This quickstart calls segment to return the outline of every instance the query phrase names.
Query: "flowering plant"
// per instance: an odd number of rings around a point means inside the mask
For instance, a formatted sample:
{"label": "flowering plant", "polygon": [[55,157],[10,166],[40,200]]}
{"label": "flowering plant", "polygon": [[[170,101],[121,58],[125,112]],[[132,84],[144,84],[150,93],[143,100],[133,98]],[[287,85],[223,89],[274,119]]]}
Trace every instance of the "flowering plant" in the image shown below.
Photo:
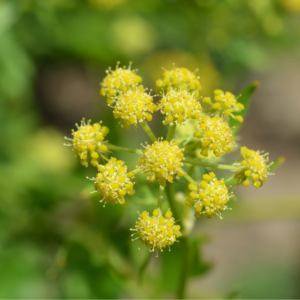
{"label": "flowering plant", "polygon": [[[241,159],[231,164],[220,164],[219,160],[225,155],[238,147],[235,139],[249,105],[250,98],[258,83],[252,83],[237,97],[231,93],[216,89],[213,98],[200,96],[201,86],[199,79],[195,74],[184,68],[174,68],[164,72],[161,79],[156,81],[157,95],[152,96],[142,84],[142,78],[136,74],[136,70],[131,70],[131,66],[122,68],[117,64],[116,69],[107,71],[107,75],[101,83],[100,95],[106,97],[108,106],[112,108],[115,119],[120,119],[121,127],[127,129],[131,126],[143,128],[152,144],[145,143],[141,149],[132,149],[111,144],[108,140],[109,128],[98,123],[82,120],[80,125],[76,124],[77,130],[72,132],[72,137],[69,144],[82,164],[86,167],[90,164],[97,168],[98,173],[91,179],[94,183],[95,189],[104,205],[125,205],[135,193],[135,178],[139,172],[150,183],[158,182],[159,186],[157,204],[151,215],[147,210],[140,213],[132,232],[133,240],[138,240],[148,248],[150,252],[156,252],[156,256],[165,249],[180,241],[185,252],[189,248],[188,235],[191,229],[188,225],[189,218],[212,218],[216,216],[222,219],[225,211],[230,209],[230,199],[235,196],[230,189],[241,184],[246,188],[251,182],[256,189],[262,187],[278,162],[268,164],[268,154],[242,147],[240,149]],[[169,127],[166,137],[157,137],[148,125],[156,111],[163,115],[163,124]],[[194,217],[189,213],[183,216],[174,195],[173,184],[187,186],[187,196],[184,203],[190,213],[194,209]],[[112,152],[128,152],[136,154],[136,168],[129,171],[124,161],[111,156]],[[179,297],[183,297],[186,278],[187,254],[183,255],[183,272],[178,293]],[[227,178],[218,178],[214,170],[228,170],[232,174]],[[201,178],[193,179],[193,171],[196,166],[201,166]],[[162,207],[165,194],[169,204],[169,209],[163,212]],[[161,97],[155,104],[153,97]]]}

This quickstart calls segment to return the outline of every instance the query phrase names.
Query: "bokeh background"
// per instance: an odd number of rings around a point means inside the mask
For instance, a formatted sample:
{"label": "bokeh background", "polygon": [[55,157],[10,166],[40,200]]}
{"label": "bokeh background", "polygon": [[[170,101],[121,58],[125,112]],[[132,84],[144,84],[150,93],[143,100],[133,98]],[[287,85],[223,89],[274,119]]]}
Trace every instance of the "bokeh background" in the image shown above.
{"label": "bokeh background", "polygon": [[[109,66],[114,67],[117,61],[126,66],[130,60],[143,78],[144,86],[154,89],[163,67],[169,69],[173,64],[198,71],[203,88],[202,95],[207,96],[217,87],[238,94],[244,86],[257,79],[261,84],[255,94],[239,140],[240,145],[269,152],[271,160],[285,155],[286,161],[266,183],[263,188],[256,190],[251,187],[234,189],[239,199],[232,204],[233,210],[226,213],[224,219],[198,220],[192,233],[201,246],[195,249],[199,267],[188,281],[187,298],[300,298],[300,141],[300,98],[299,94],[300,66],[300,0],[49,0],[0,0],[0,7],[0,205],[0,298],[173,298],[178,278],[178,248],[176,244],[170,253],[165,252],[157,259],[151,258],[141,283],[137,282],[136,275],[147,253],[146,249],[137,250],[139,242],[131,243],[129,228],[133,226],[137,216],[136,211],[154,205],[157,196],[155,186],[141,185],[136,194],[124,207],[99,204],[97,196],[89,196],[94,185],[84,177],[94,175],[94,169],[81,167],[70,148],[63,147],[63,138],[83,117],[100,120],[111,129],[109,136],[110,141],[121,146],[137,147],[147,139],[141,130],[123,130],[114,119],[105,99],[99,97],[99,84]],[[137,164],[134,155],[118,153],[118,157],[125,159],[131,169]],[[165,131],[161,124],[161,119],[158,115],[151,123],[153,130],[160,133]],[[177,196],[179,200],[185,196],[178,191]],[[136,183],[143,182],[139,176]]]}

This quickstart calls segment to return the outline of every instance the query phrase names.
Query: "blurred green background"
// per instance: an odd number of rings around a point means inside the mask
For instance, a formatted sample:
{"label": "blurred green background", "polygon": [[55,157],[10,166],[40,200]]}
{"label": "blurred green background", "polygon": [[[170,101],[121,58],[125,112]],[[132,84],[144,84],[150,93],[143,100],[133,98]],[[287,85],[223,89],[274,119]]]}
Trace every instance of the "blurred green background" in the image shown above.
{"label": "blurred green background", "polygon": [[[299,82],[300,72],[300,0],[40,0],[0,0],[0,171],[0,298],[173,298],[179,272],[178,244],[173,246],[172,250],[151,258],[141,283],[137,281],[137,275],[147,253],[145,246],[138,251],[139,243],[130,241],[129,228],[134,226],[138,210],[153,209],[157,195],[156,186],[142,185],[141,177],[137,177],[137,193],[122,206],[101,206],[96,196],[89,196],[94,185],[84,177],[94,175],[95,169],[81,167],[70,148],[63,147],[63,137],[71,134],[71,128],[84,117],[103,121],[111,130],[107,139],[120,146],[137,147],[148,138],[141,130],[123,130],[114,119],[105,99],[99,97],[99,83],[105,75],[105,70],[119,61],[126,66],[130,60],[143,78],[144,86],[155,89],[155,80],[161,76],[162,68],[171,68],[173,64],[198,71],[203,88],[202,95],[209,96],[214,88],[223,88],[237,94],[248,83],[257,80],[262,84],[255,94],[241,134],[240,145],[269,152],[271,160],[281,155],[285,155],[288,161],[266,183],[262,189],[256,190],[252,187],[234,189],[239,201],[232,203],[233,210],[224,213],[224,220],[198,220],[192,233],[197,242],[192,259],[198,265],[189,278],[186,297],[191,298],[300,298],[300,188],[298,183],[300,164]],[[134,155],[117,153],[118,157],[125,160],[131,170],[138,163]],[[164,132],[160,117],[156,116],[150,125],[155,132]],[[184,193],[178,192],[176,198],[184,200]]]}

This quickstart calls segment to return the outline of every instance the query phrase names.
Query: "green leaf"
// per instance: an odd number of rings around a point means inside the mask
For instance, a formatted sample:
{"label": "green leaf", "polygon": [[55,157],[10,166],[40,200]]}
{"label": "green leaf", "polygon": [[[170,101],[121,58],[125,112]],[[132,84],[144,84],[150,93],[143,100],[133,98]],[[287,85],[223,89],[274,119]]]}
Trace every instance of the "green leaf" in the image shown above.
{"label": "green leaf", "polygon": [[195,238],[191,240],[190,245],[190,257],[191,261],[190,266],[190,275],[193,276],[198,276],[202,275],[208,271],[211,267],[211,263],[204,262],[202,259],[201,254],[201,247],[203,243],[207,242],[208,238],[205,236],[201,236]]}
{"label": "green leaf", "polygon": [[160,253],[160,257],[162,262],[161,275],[161,289],[164,291],[170,291],[168,292],[176,291],[178,288],[178,284],[181,274],[182,259],[177,259],[181,257],[182,253],[180,247],[181,246],[176,243],[175,244],[170,252],[166,249],[163,253]]}
{"label": "green leaf", "polygon": [[[245,109],[239,114],[245,119],[247,113],[250,105],[250,102],[252,95],[256,89],[260,84],[257,80],[246,87],[240,94],[241,95],[238,99],[238,103],[239,102],[244,105]],[[232,118],[231,117],[229,123],[230,127],[235,127],[233,130],[233,134],[236,135],[237,135],[241,128],[243,123],[240,123]]]}

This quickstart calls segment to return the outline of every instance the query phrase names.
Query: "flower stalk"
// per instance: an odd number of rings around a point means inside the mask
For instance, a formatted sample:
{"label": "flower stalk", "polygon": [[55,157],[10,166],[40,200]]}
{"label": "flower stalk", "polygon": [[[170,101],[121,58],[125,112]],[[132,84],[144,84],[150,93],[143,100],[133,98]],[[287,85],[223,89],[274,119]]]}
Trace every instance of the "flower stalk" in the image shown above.
{"label": "flower stalk", "polygon": [[142,121],[144,122],[140,122],[141,125],[144,130],[151,140],[153,142],[157,141],[157,139],[155,135],[154,134],[151,129],[146,122]]}
{"label": "flower stalk", "polygon": [[218,169],[223,170],[229,170],[233,171],[237,169],[238,168],[237,166],[229,165],[225,165],[221,164],[211,163],[207,161],[196,159],[198,160],[190,158],[187,158],[183,160],[184,163],[188,163],[190,164],[197,165],[205,167],[209,167]]}
{"label": "flower stalk", "polygon": [[166,139],[167,141],[171,141],[174,137],[175,132],[176,128],[176,124],[172,124],[174,125],[169,125],[169,126]]}
{"label": "flower stalk", "polygon": [[137,149],[122,147],[116,146],[111,144],[107,144],[107,147],[109,150],[121,152],[125,152],[138,154],[142,153],[142,150],[141,149]]}

